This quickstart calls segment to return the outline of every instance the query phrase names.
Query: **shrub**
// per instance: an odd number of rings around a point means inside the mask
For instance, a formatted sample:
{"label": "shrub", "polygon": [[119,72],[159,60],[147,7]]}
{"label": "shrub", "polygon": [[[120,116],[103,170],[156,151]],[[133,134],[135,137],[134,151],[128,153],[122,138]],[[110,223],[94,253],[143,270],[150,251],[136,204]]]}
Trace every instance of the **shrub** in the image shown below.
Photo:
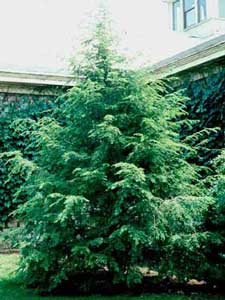
{"label": "shrub", "polygon": [[6,226],[11,217],[10,214],[13,210],[17,208],[17,206],[25,201],[25,194],[18,195],[17,193],[25,181],[27,177],[31,167],[30,163],[26,160],[22,159],[20,152],[4,152],[0,154],[0,227]]}
{"label": "shrub", "polygon": [[[211,130],[205,133],[205,137],[201,138],[201,146],[198,153],[198,164],[213,167],[212,160],[217,157],[225,145],[225,120],[224,116],[225,110],[224,111],[225,91],[225,70],[221,69],[218,73],[212,73],[211,70],[203,70],[209,75],[199,80],[191,80],[191,78],[185,78],[185,76],[181,78],[184,82],[183,86],[185,87],[187,96],[189,97],[187,104],[187,110],[189,113],[190,117],[193,121],[191,126],[187,128],[186,133],[188,135],[204,130],[207,128],[217,128],[217,130]],[[184,130],[183,134],[185,134]]]}
{"label": "shrub", "polygon": [[37,120],[45,115],[48,115],[53,108],[56,107],[56,102],[53,96],[36,96],[5,94],[0,94],[0,177],[0,226],[5,227],[12,217],[11,212],[20,204],[27,200],[25,194],[18,199],[17,192],[26,179],[27,169],[23,164],[20,168],[17,165],[20,157],[24,164],[26,162],[21,158],[34,159],[37,146],[35,142],[36,137],[33,133],[37,130]]}
{"label": "shrub", "polygon": [[208,237],[207,244],[204,250],[204,253],[206,257],[207,265],[207,269],[204,275],[211,281],[217,284],[221,282],[224,287],[225,277],[225,152],[223,151],[214,161],[214,166],[216,171],[216,175],[212,177],[212,183],[211,195],[214,200],[213,206],[212,204],[209,210],[207,218],[205,223],[208,233]]}

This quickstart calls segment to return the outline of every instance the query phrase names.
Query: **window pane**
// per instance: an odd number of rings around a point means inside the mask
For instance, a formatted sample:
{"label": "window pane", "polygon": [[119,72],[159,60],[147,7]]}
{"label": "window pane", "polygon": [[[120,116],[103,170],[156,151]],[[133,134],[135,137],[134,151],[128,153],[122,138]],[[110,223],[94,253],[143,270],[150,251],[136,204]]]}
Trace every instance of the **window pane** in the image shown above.
{"label": "window pane", "polygon": [[180,1],[177,1],[173,3],[173,30],[176,31],[178,30],[180,22]]}
{"label": "window pane", "polygon": [[219,17],[225,18],[225,0],[219,0]]}
{"label": "window pane", "polygon": [[198,10],[199,8],[198,13],[198,20],[199,22],[205,19],[206,17],[206,0],[199,0],[198,5]]}
{"label": "window pane", "polygon": [[193,9],[189,11],[184,14],[184,27],[186,28],[191,26],[195,24],[196,22],[196,20],[195,9]]}
{"label": "window pane", "polygon": [[195,0],[184,0],[184,10],[185,12],[193,8],[194,8],[195,4]]}

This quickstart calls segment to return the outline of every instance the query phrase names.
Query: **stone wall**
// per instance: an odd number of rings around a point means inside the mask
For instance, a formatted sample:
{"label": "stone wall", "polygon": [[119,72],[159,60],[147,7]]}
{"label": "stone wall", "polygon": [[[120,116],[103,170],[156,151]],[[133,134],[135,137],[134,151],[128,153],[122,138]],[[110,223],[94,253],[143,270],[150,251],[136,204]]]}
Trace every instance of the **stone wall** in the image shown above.
{"label": "stone wall", "polygon": [[43,110],[48,109],[51,107],[51,103],[56,99],[56,95],[26,94],[11,93],[5,92],[0,92],[0,117],[7,117],[7,114],[15,114],[15,117],[20,117],[18,116],[24,117],[30,115],[32,115],[31,116],[35,114],[35,109],[40,110],[40,108]]}

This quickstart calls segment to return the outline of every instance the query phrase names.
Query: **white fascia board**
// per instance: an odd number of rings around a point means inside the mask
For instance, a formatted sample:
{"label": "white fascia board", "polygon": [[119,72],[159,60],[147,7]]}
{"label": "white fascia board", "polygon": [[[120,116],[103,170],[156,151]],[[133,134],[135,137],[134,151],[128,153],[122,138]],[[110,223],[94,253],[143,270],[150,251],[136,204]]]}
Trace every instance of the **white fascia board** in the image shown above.
{"label": "white fascia board", "polygon": [[161,78],[162,78],[180,73],[181,72],[203,64],[207,62],[212,61],[218,58],[225,56],[225,50],[222,50],[222,51],[215,53],[212,54],[206,57],[200,58],[182,66],[176,67],[168,67],[168,70],[164,71],[166,72],[163,72],[156,77]]}
{"label": "white fascia board", "polygon": [[20,72],[12,72],[8,71],[0,70],[0,82],[8,83],[21,84],[26,84],[36,86],[66,86],[70,87],[74,85],[74,80],[73,76],[69,75],[47,74],[38,73]]}
{"label": "white fascia board", "polygon": [[190,49],[180,53],[172,57],[162,61],[150,67],[153,73],[155,73],[157,78],[162,78],[179,73],[207,62],[209,62],[222,57],[225,56],[225,35],[213,39],[209,41],[194,47]]}

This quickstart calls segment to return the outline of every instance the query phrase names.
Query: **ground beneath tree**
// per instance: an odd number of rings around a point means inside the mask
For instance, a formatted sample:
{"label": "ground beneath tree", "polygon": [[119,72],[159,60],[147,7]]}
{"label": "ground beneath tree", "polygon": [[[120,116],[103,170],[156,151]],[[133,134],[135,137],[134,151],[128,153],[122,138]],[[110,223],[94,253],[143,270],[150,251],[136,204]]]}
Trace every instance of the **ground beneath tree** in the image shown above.
{"label": "ground beneath tree", "polygon": [[66,300],[108,300],[139,300],[137,299],[146,300],[224,300],[225,296],[221,295],[215,295],[199,294],[193,293],[190,295],[182,295],[180,290],[173,294],[172,289],[168,295],[168,293],[152,294],[148,295],[132,296],[127,295],[107,297],[105,296],[77,297],[72,296],[70,297],[59,297],[53,296],[43,297],[36,295],[34,291],[26,289],[23,285],[16,280],[15,275],[15,271],[17,267],[19,256],[18,254],[0,254],[0,299],[3,300]]}

